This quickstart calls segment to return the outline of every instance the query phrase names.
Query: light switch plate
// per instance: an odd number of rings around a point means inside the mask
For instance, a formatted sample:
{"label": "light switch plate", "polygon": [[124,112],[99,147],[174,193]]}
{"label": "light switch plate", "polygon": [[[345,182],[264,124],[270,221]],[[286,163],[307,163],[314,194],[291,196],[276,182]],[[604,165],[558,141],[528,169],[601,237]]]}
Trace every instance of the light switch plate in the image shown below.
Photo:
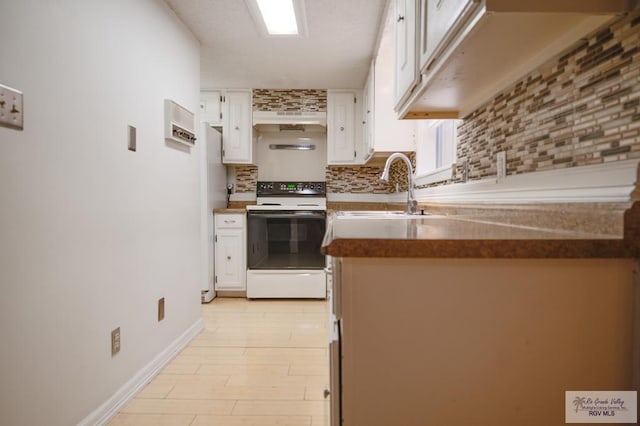
{"label": "light switch plate", "polygon": [[17,90],[0,84],[0,126],[8,127],[19,130],[23,130],[23,93]]}
{"label": "light switch plate", "polygon": [[120,341],[120,327],[118,327],[111,332],[111,352],[112,356],[116,355],[120,350],[121,346]]}

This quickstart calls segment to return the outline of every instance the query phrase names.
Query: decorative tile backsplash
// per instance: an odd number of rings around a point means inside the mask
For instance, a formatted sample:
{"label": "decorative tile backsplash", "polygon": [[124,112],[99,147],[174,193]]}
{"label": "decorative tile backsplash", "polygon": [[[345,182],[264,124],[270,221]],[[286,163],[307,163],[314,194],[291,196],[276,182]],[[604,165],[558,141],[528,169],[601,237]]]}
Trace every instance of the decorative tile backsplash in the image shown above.
{"label": "decorative tile backsplash", "polygon": [[496,175],[496,153],[506,151],[508,175],[622,160],[640,157],[640,10],[633,14],[616,22],[585,40],[579,42],[563,55],[526,76],[464,119],[458,130],[458,168],[455,180],[462,180],[462,161],[469,159],[469,180]]}
{"label": "decorative tile backsplash", "polygon": [[327,91],[319,89],[253,89],[253,111],[280,111],[323,112],[327,112]]}
{"label": "decorative tile backsplash", "polygon": [[[400,160],[396,160],[392,165],[390,171],[389,182],[387,183],[380,181],[380,177],[383,171],[384,165],[360,166],[331,166],[327,167],[326,179],[328,192],[333,193],[357,193],[386,194],[394,192],[397,184],[399,191],[407,191],[407,168],[405,163]],[[408,153],[408,155],[415,169],[415,153]]]}
{"label": "decorative tile backsplash", "polygon": [[382,182],[379,178],[382,173],[382,167],[369,167],[365,166],[359,167],[354,167],[328,166],[326,172],[327,192],[332,193],[385,194],[391,192],[393,186],[389,183]]}
{"label": "decorative tile backsplash", "polygon": [[[389,184],[379,180],[383,170],[383,166],[330,166],[326,168],[326,181],[328,193],[386,194],[395,192],[397,182],[399,191],[407,191],[406,166],[403,161],[397,161],[391,166]],[[250,165],[235,165],[236,184],[235,193],[255,193],[258,179],[258,167]],[[409,156],[415,166],[415,156],[412,152]]]}
{"label": "decorative tile backsplash", "polygon": [[240,193],[248,193],[255,192],[257,187],[258,171],[258,167],[251,165],[236,165],[235,168],[236,181],[236,185],[235,192]]}

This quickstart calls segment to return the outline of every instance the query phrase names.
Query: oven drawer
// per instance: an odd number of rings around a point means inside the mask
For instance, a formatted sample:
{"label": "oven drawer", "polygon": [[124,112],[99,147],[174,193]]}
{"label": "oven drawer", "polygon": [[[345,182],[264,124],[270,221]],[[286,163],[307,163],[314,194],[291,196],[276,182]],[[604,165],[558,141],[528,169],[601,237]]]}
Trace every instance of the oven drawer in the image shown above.
{"label": "oven drawer", "polygon": [[215,228],[243,228],[244,224],[245,215],[241,214],[229,214],[224,213],[220,214],[215,214]]}
{"label": "oven drawer", "polygon": [[326,299],[326,275],[324,270],[250,270],[247,271],[247,298],[309,298]]}

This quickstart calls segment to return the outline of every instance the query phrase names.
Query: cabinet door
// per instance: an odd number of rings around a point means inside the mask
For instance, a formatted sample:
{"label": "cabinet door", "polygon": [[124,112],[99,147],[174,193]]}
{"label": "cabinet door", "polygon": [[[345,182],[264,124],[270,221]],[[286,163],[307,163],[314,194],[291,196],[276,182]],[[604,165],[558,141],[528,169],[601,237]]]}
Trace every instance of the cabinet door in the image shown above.
{"label": "cabinet door", "polygon": [[209,123],[211,125],[222,126],[222,98],[223,96],[221,91],[204,91],[200,93],[200,121]]}
{"label": "cabinet door", "polygon": [[354,163],[356,158],[355,141],[355,114],[356,98],[354,92],[346,92],[328,93],[327,144],[328,164],[349,164]]}
{"label": "cabinet door", "polygon": [[223,162],[228,163],[249,164],[253,162],[253,147],[251,90],[239,90],[237,91],[226,91],[224,97],[225,97],[223,118]]}
{"label": "cabinet door", "polygon": [[372,131],[374,152],[383,152],[412,151],[416,149],[413,135],[416,120],[399,120],[394,109],[394,98],[395,52],[394,30],[395,21],[392,9],[389,16],[386,21],[379,49],[374,64],[374,94],[373,98],[375,102],[373,124],[374,130]]}
{"label": "cabinet door", "polygon": [[245,244],[242,229],[216,229],[216,236],[215,265],[215,286],[216,290],[245,290],[246,265],[244,260]]}
{"label": "cabinet door", "polygon": [[363,128],[363,152],[362,156],[364,161],[368,161],[374,151],[373,145],[374,131],[374,106],[375,102],[374,98],[375,88],[375,82],[374,65],[372,62],[369,73],[363,92],[363,106],[362,110],[364,130]]}
{"label": "cabinet door", "polygon": [[420,68],[422,70],[430,64],[436,57],[438,50],[447,43],[448,39],[455,34],[460,22],[460,18],[465,10],[469,10],[472,6],[473,0],[421,0],[420,17],[420,38],[419,42]]}
{"label": "cabinet door", "polygon": [[409,96],[417,81],[416,50],[416,0],[395,0],[395,80],[394,97],[396,109],[400,106],[405,99]]}

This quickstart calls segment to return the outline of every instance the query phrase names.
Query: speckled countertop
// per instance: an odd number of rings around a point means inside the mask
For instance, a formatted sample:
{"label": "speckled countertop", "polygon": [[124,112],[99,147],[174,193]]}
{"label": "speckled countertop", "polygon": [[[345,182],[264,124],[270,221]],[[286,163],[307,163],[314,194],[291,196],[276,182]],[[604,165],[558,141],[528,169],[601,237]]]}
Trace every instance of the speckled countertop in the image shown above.
{"label": "speckled countertop", "polygon": [[503,216],[499,221],[476,215],[432,215],[407,217],[367,218],[337,214],[331,215],[322,249],[323,253],[337,257],[418,257],[441,258],[627,258],[640,257],[640,203],[636,202],[624,212],[622,232],[618,234],[590,232],[545,228],[512,223]]}
{"label": "speckled countertop", "polygon": [[216,208],[218,209],[213,209],[213,213],[216,214],[245,214],[246,212],[246,208]]}

